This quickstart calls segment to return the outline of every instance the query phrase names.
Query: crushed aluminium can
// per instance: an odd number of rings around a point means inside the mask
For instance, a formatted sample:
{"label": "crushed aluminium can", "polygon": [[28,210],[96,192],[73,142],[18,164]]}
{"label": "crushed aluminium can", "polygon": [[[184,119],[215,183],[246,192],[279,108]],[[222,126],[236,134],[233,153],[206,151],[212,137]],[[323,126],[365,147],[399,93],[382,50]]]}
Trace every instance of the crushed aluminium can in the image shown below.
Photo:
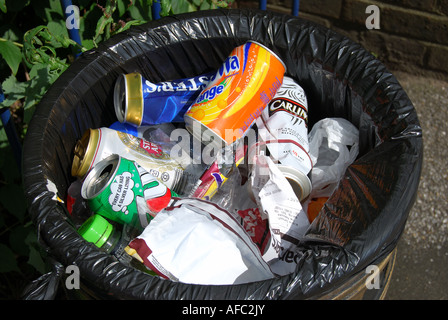
{"label": "crushed aluminium can", "polygon": [[[275,94],[281,85],[286,69],[285,65],[277,55],[267,48],[253,41],[249,41],[243,45],[235,48],[210,80],[209,84],[204,88],[194,103],[187,111],[184,116],[186,127],[200,142],[204,132],[214,139],[210,143],[219,148],[231,144],[244,135],[260,115],[265,107]],[[199,123],[199,131],[194,123]]]}
{"label": "crushed aluminium can", "polygon": [[114,90],[114,106],[116,115],[119,121],[123,123],[130,123],[138,126],[142,126],[173,122],[183,122],[183,116],[185,112],[208,82],[211,74],[206,74],[190,78],[153,83],[145,79],[140,73],[135,72],[128,74],[123,74],[117,79]]}
{"label": "crushed aluminium can", "polygon": [[263,151],[267,151],[271,158],[276,162],[278,167],[291,185],[299,200],[302,201],[310,194],[312,186],[308,175],[312,168],[313,164],[309,154],[308,131],[308,105],[306,96],[304,90],[292,78],[285,76],[282,85],[256,122],[259,142],[251,148],[250,153]]}
{"label": "crushed aluminium can", "polygon": [[116,222],[123,224],[128,224],[140,229],[145,228],[155,216],[155,215],[168,206],[173,197],[177,197],[177,194],[172,191],[150,174],[136,162],[129,160],[118,155],[114,154],[104,159],[96,164],[84,179],[81,190],[81,195],[87,202],[92,211]]}
{"label": "crushed aluminium can", "polygon": [[181,165],[162,150],[161,146],[143,139],[138,138],[130,134],[104,127],[96,129],[87,129],[75,146],[73,163],[71,171],[72,175],[81,179],[93,168],[95,164],[113,154],[119,155],[136,162],[152,175],[169,188],[175,191],[182,190],[185,184],[184,169]]}

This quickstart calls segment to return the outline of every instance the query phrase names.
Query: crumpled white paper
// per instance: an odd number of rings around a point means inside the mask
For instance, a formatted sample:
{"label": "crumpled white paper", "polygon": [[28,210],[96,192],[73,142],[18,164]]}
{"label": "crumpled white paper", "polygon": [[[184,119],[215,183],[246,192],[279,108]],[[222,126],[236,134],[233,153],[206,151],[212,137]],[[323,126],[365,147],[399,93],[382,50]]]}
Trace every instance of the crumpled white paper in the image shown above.
{"label": "crumpled white paper", "polygon": [[[268,156],[262,155],[257,155],[255,161],[251,175],[251,184],[253,193],[256,201],[262,212],[262,218],[269,220],[269,227],[271,235],[271,239],[269,247],[263,255],[263,259],[268,262],[273,272],[279,275],[285,275],[295,271],[297,260],[294,250],[306,232],[310,224],[308,218],[292,188],[278,168]],[[285,258],[291,256],[291,258]]]}

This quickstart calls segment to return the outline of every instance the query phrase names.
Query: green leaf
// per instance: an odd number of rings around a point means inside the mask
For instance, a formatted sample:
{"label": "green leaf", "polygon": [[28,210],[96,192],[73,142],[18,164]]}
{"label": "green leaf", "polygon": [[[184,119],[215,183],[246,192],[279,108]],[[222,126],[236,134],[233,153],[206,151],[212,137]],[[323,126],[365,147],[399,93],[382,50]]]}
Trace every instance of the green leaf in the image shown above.
{"label": "green leaf", "polygon": [[170,14],[172,9],[171,2],[172,1],[162,0],[161,3],[161,7],[160,16],[164,17],[169,15]]}
{"label": "green leaf", "polygon": [[2,87],[5,94],[15,93],[20,94],[25,92],[25,89],[26,85],[22,82],[17,81],[16,77],[12,75],[6,79],[2,84]]}
{"label": "green leaf", "polygon": [[0,105],[5,107],[9,107],[10,106],[16,101],[25,97],[25,93],[27,85],[25,82],[19,82],[14,75],[12,75],[6,79],[2,84],[2,87],[5,95],[5,99]]}
{"label": "green leaf", "polygon": [[192,12],[197,10],[195,6],[188,1],[186,0],[179,0],[181,1],[176,1],[172,2],[172,10],[174,14],[178,14],[188,12]]}
{"label": "green leaf", "polygon": [[34,65],[30,71],[30,76],[31,80],[28,81],[28,85],[26,89],[26,97],[23,107],[26,113],[25,116],[27,119],[26,121],[30,120],[27,110],[35,106],[41,99],[55,79],[50,71],[50,64],[39,63]]}
{"label": "green leaf", "polygon": [[15,42],[21,42],[23,37],[23,34],[20,29],[15,26],[8,23],[5,23],[4,25],[0,27],[0,37]]}
{"label": "green leaf", "polygon": [[[8,138],[3,125],[0,125],[0,153],[3,154],[3,152],[9,152],[9,149],[8,151],[4,151],[3,148],[5,148],[9,145]],[[5,159],[6,158],[2,156],[1,158],[0,156],[0,169],[1,169],[4,163]]]}
{"label": "green leaf", "polygon": [[89,50],[95,47],[94,41],[91,39],[83,39],[82,42],[84,48],[88,50]]}
{"label": "green leaf", "polygon": [[65,24],[66,23],[62,24],[59,22],[52,21],[47,24],[48,29],[48,32],[53,36],[51,41],[51,45],[55,48],[59,48],[63,46],[66,47],[64,44],[65,39],[69,39],[69,35],[66,27]]}
{"label": "green leaf", "polygon": [[48,70],[49,68],[47,64],[39,63],[34,65],[33,66],[29,73],[30,79],[33,79],[40,76],[45,76],[45,79],[49,71],[45,71],[44,74],[42,73],[41,69],[43,69]]}
{"label": "green leaf", "polygon": [[29,247],[29,258],[27,262],[42,274],[46,273],[48,271],[47,268],[46,264],[42,256],[40,248],[35,231],[33,229],[28,235],[25,240],[25,242]]}
{"label": "green leaf", "polygon": [[15,75],[16,75],[19,66],[21,62],[22,57],[21,54],[21,50],[12,42],[8,40],[4,41],[0,41],[0,52],[2,56],[5,60],[10,68],[14,76]]}
{"label": "green leaf", "polygon": [[[64,17],[64,12],[62,7],[61,2],[60,0],[49,0],[50,4],[51,11],[57,13],[62,17]],[[74,2],[73,4],[75,4]]]}
{"label": "green leaf", "polygon": [[123,16],[126,10],[126,6],[124,2],[125,1],[118,1],[117,4],[118,13],[120,17]]}
{"label": "green leaf", "polygon": [[29,258],[27,262],[29,264],[42,274],[44,274],[47,272],[46,267],[45,261],[43,259],[39,251],[34,248],[35,247],[30,247],[30,251]]}
{"label": "green leaf", "polygon": [[0,0],[0,10],[5,13],[7,13],[7,8],[5,2],[5,0]]}
{"label": "green leaf", "polygon": [[15,254],[5,245],[0,243],[0,258],[1,256],[0,263],[0,273],[3,273],[12,271],[16,271],[20,272],[15,256]]}
{"label": "green leaf", "polygon": [[31,80],[27,82],[27,85],[25,93],[24,110],[24,122],[27,123],[31,120],[32,115],[36,106],[52,84],[53,84],[60,75],[67,67],[64,61],[58,59],[52,60],[51,64],[38,63],[34,65],[30,71],[30,76]]}
{"label": "green leaf", "polygon": [[37,51],[35,44],[41,47],[42,42],[37,35],[43,30],[48,28],[45,26],[41,25],[27,31],[24,35],[23,51],[23,55],[27,64],[27,66],[31,68],[34,63],[38,62],[42,62],[42,57]]}
{"label": "green leaf", "polygon": [[29,123],[30,122],[35,111],[36,106],[37,102],[38,101],[34,101],[34,104],[30,104],[24,111],[24,121],[25,123]]}
{"label": "green leaf", "polygon": [[150,21],[151,19],[151,6],[152,2],[150,1],[144,1],[144,3],[141,2],[143,1],[133,1],[133,5],[131,5],[128,9],[128,11],[130,15],[133,20],[137,20]]}
{"label": "green leaf", "polygon": [[214,5],[209,3],[205,1],[200,5],[199,10],[207,10],[212,9]]}
{"label": "green leaf", "polygon": [[[102,35],[108,27],[107,25],[113,22],[113,18],[111,17],[107,17],[103,15],[98,21],[95,33],[94,41],[98,41],[97,40],[101,34]],[[106,38],[102,40],[107,40],[107,38]]]}
{"label": "green leaf", "polygon": [[144,23],[144,21],[136,20],[132,20],[128,22],[122,27],[117,30],[116,33],[119,33],[128,29],[132,26],[135,25],[139,25]]}

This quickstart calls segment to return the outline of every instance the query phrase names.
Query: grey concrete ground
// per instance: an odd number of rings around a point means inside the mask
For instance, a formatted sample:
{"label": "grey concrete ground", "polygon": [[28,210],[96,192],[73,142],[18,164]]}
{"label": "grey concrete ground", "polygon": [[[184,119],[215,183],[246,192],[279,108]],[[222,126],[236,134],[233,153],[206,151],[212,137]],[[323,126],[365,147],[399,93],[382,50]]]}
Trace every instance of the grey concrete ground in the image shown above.
{"label": "grey concrete ground", "polygon": [[386,299],[391,300],[403,299],[422,300],[448,300],[448,156],[448,83],[428,78],[415,76],[403,73],[393,72],[410,98],[416,108],[423,131],[424,151],[424,163],[417,198],[408,220],[403,234],[398,245],[397,259]]}

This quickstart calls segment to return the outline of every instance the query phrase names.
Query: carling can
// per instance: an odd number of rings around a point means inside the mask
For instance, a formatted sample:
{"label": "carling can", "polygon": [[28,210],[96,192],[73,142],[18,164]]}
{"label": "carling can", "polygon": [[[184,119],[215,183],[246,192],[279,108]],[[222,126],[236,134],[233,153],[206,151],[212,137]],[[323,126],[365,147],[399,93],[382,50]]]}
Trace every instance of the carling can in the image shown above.
{"label": "carling can", "polygon": [[308,177],[313,165],[309,153],[308,130],[308,105],[306,96],[302,87],[289,77],[285,76],[282,85],[256,122],[258,134],[258,143],[251,147],[250,154],[263,152],[270,155],[290,184],[295,192],[299,200],[302,201],[308,196],[311,191],[311,182]]}
{"label": "carling can", "polygon": [[[251,41],[235,48],[210,80],[209,84],[204,88],[194,103],[187,111],[184,116],[186,127],[198,140],[202,141],[203,133],[207,132],[209,138],[213,137],[212,144],[219,148],[231,144],[244,135],[260,115],[267,104],[274,96],[282,83],[286,68],[280,58],[269,49],[258,43]],[[199,123],[199,131],[194,123]]]}
{"label": "carling can", "polygon": [[95,129],[87,129],[79,141],[75,144],[74,157],[71,171],[73,176],[83,178],[93,168],[95,164],[113,154],[119,155],[136,162],[152,175],[169,188],[175,191],[180,190],[184,187],[185,182],[184,169],[181,165],[162,150],[161,146],[143,139],[134,136],[134,135],[111,129],[106,127]]}
{"label": "carling can", "polygon": [[147,80],[139,73],[121,74],[116,81],[114,91],[114,106],[116,115],[119,121],[123,123],[131,123],[138,126],[152,125],[156,124],[174,122],[183,122],[183,116],[185,112],[191,105],[208,82],[211,74],[206,74],[190,78],[154,83]]}
{"label": "carling can", "polygon": [[127,159],[115,154],[114,154],[97,163],[88,173],[83,182],[81,190],[81,196],[86,200],[92,211],[116,222],[124,224],[128,224],[139,229],[143,229],[148,225],[155,215],[168,206],[173,197],[177,197],[177,194],[173,192],[167,187],[155,178],[136,162]]}

